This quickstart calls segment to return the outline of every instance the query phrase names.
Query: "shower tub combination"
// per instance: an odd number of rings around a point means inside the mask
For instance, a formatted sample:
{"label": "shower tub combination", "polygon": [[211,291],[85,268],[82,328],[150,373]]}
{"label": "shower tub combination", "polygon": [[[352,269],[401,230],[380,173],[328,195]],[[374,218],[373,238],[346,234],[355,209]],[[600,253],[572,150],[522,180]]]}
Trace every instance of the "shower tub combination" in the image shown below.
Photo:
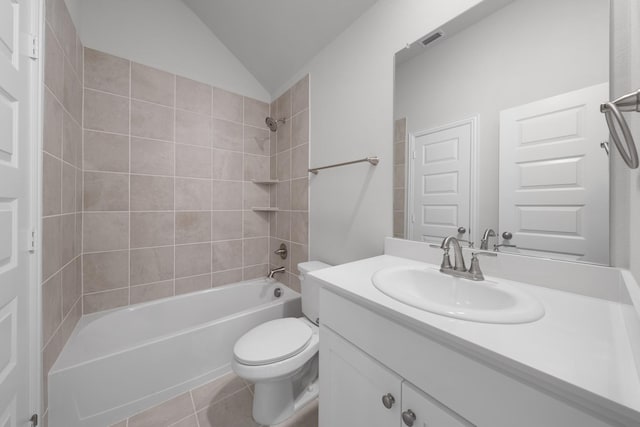
{"label": "shower tub combination", "polygon": [[[272,279],[257,279],[86,316],[81,319],[49,374],[48,382],[49,400],[49,423],[52,427],[105,426],[126,418],[230,372],[234,342],[247,331],[264,322],[283,317],[299,317],[301,312],[300,295]],[[283,291],[280,297],[273,295],[277,287]]]}

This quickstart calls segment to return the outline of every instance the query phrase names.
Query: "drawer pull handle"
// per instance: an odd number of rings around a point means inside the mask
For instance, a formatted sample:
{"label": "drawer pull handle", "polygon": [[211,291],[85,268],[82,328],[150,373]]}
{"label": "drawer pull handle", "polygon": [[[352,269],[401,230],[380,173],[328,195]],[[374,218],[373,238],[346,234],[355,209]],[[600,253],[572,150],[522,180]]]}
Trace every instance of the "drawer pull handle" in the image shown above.
{"label": "drawer pull handle", "polygon": [[392,407],[395,403],[395,399],[393,395],[389,393],[388,393],[382,397],[382,402],[386,409],[391,409]]}
{"label": "drawer pull handle", "polygon": [[411,409],[407,410],[402,413],[402,417],[404,424],[410,427],[413,426],[415,421],[416,421],[416,416],[415,414]]}

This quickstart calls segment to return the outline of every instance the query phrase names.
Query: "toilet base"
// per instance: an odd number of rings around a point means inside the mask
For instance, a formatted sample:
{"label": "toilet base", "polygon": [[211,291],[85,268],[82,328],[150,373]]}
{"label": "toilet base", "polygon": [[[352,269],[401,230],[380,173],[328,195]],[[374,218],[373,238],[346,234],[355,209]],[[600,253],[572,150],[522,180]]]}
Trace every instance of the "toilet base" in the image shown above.
{"label": "toilet base", "polygon": [[293,376],[276,381],[260,382],[255,384],[253,407],[253,418],[257,423],[268,426],[280,423],[289,418],[304,406],[319,395],[318,363],[317,354],[305,368]]}

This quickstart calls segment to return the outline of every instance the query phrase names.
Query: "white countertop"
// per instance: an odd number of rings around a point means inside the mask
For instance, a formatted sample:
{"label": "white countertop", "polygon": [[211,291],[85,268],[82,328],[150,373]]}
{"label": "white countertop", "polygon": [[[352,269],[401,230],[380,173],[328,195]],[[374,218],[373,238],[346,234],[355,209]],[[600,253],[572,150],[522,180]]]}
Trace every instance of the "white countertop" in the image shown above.
{"label": "white countertop", "polygon": [[487,324],[455,319],[423,311],[401,303],[387,296],[375,288],[371,281],[372,274],[383,268],[399,266],[434,266],[429,264],[389,255],[383,255],[311,273],[323,281],[328,289],[342,294],[424,334],[446,339],[469,352],[475,352],[494,359],[497,366],[507,366],[530,377],[539,379],[544,385],[566,395],[616,411],[624,411],[627,416],[640,421],[640,382],[629,337],[623,316],[634,310],[633,306],[602,299],[487,276],[487,279],[505,282],[535,297],[545,306],[546,314],[541,320],[526,324]]}

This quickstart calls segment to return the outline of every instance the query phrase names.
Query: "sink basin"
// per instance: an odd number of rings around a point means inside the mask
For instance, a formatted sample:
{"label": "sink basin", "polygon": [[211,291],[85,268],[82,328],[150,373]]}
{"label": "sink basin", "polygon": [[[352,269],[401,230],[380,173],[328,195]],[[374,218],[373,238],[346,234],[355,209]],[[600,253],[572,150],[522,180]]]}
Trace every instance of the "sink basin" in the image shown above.
{"label": "sink basin", "polygon": [[422,310],[445,316],[477,322],[513,324],[533,322],[544,316],[545,310],[539,301],[526,293],[507,284],[490,280],[473,281],[444,274],[435,268],[415,267],[394,267],[380,270],[372,276],[372,282],[377,289],[386,295],[400,302]]}

